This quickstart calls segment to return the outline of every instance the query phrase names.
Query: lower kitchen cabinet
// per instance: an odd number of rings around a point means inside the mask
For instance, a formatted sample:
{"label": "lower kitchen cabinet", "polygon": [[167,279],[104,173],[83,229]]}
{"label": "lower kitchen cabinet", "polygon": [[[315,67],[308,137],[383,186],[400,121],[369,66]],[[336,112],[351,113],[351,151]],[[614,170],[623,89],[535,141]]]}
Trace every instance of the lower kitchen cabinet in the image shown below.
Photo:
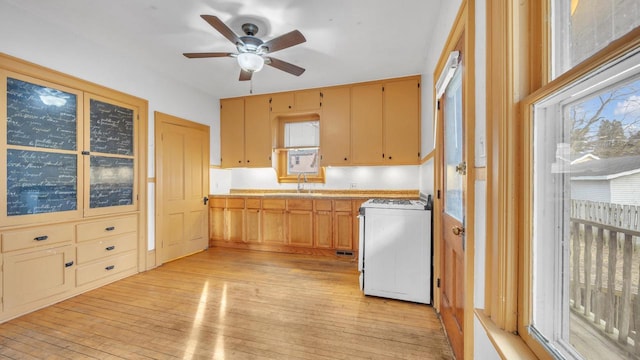
{"label": "lower kitchen cabinet", "polygon": [[261,225],[261,200],[258,198],[248,198],[246,201],[245,224],[245,242],[250,243],[256,244],[261,242],[261,231],[260,233]]}
{"label": "lower kitchen cabinet", "polygon": [[313,245],[313,200],[309,199],[292,199],[287,201],[287,206],[288,244],[293,246],[312,247]]}
{"label": "lower kitchen cabinet", "polygon": [[214,241],[217,240],[221,241],[225,239],[225,214],[226,200],[223,198],[213,198],[210,200],[209,215],[210,220],[209,224],[210,228],[209,233],[210,241]]}
{"label": "lower kitchen cabinet", "polygon": [[[227,246],[286,252],[297,252],[332,255],[339,251],[358,251],[358,208],[367,199],[342,199],[320,198],[316,196],[306,198],[302,196],[290,197],[240,197],[236,195],[228,197],[215,196],[210,200],[211,230],[210,246]],[[227,229],[224,236],[215,229]]]}
{"label": "lower kitchen cabinet", "polygon": [[227,200],[226,213],[228,226],[225,240],[236,242],[244,242],[244,229],[245,207],[245,199],[241,198],[228,198]]}
{"label": "lower kitchen cabinet", "polygon": [[35,308],[43,305],[47,301],[72,289],[75,285],[75,277],[74,266],[75,260],[73,244],[69,243],[65,245],[52,247],[50,246],[12,253],[4,254],[3,289],[4,311],[20,309]]}
{"label": "lower kitchen cabinet", "polygon": [[286,220],[286,200],[282,199],[264,199],[262,206],[262,242],[265,244],[271,244],[282,245],[286,244],[286,226],[285,228]]}
{"label": "lower kitchen cabinet", "polygon": [[344,250],[353,250],[353,233],[354,215],[352,209],[352,201],[342,200],[335,200],[334,225],[334,245],[337,249]]}
{"label": "lower kitchen cabinet", "polygon": [[333,247],[333,223],[332,200],[315,200],[314,224],[314,245],[316,248],[329,249]]}

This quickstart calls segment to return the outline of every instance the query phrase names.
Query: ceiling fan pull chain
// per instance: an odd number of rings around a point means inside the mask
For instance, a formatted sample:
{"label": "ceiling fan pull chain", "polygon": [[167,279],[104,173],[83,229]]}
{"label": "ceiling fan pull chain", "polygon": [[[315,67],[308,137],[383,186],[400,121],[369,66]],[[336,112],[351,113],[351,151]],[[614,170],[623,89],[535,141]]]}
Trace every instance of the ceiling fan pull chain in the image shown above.
{"label": "ceiling fan pull chain", "polygon": [[253,76],[250,80],[250,94],[253,94]]}

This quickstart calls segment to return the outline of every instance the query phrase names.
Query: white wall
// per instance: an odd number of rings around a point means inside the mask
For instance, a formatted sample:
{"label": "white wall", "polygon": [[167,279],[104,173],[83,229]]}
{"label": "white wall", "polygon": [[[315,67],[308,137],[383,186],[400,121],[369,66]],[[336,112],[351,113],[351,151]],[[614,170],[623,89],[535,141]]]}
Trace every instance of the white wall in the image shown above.
{"label": "white wall", "polygon": [[[154,177],[154,111],[159,111],[211,126],[211,159],[219,159],[219,108],[218,101],[186,84],[170,80],[167,76],[150,70],[146,64],[137,62],[135,54],[119,53],[109,48],[93,42],[80,33],[74,33],[49,21],[15,7],[9,3],[3,2],[0,14],[0,52],[92,82],[148,100],[149,104],[149,122],[148,174],[140,174],[143,178]],[[150,198],[148,211],[149,217],[149,229],[153,229],[155,211]],[[151,231],[148,238],[150,250],[155,240]],[[149,196],[153,196],[153,184],[149,184]]]}
{"label": "white wall", "polygon": [[[326,167],[326,180],[325,184],[315,183],[304,184],[304,188],[310,190],[415,190],[420,188],[420,166],[355,166],[351,167]],[[297,188],[297,183],[278,183],[276,172],[274,168],[236,168],[229,170],[211,169],[211,193],[216,194],[227,194],[231,189],[246,190],[256,189],[265,190],[292,190]]]}

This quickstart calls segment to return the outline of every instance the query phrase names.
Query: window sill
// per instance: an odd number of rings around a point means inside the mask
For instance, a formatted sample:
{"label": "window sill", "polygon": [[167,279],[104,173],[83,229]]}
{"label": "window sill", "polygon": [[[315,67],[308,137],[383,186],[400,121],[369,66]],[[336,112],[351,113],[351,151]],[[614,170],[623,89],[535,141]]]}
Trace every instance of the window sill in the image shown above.
{"label": "window sill", "polygon": [[512,334],[497,327],[490,318],[484,315],[482,309],[475,309],[474,313],[485,330],[488,337],[494,346],[499,355],[504,359],[520,359],[525,360],[534,359],[538,359],[529,347],[525,343],[520,336]]}

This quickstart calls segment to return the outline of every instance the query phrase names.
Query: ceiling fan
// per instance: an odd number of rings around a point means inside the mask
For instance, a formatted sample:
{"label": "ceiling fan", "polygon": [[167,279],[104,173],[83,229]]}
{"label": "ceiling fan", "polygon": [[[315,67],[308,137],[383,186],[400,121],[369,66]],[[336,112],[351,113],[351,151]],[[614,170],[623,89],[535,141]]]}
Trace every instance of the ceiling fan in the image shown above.
{"label": "ceiling fan", "polygon": [[236,57],[241,69],[239,80],[244,81],[250,80],[254,72],[260,71],[265,63],[266,64],[299,77],[305,70],[305,69],[290,63],[268,56],[271,53],[302,43],[306,41],[305,37],[297,30],[295,30],[265,42],[255,36],[259,29],[255,24],[250,23],[246,23],[241,26],[246,36],[239,36],[217,17],[212,15],[201,15],[202,18],[236,46],[238,53],[224,52],[184,53],[184,57],[191,58],[230,57]]}

